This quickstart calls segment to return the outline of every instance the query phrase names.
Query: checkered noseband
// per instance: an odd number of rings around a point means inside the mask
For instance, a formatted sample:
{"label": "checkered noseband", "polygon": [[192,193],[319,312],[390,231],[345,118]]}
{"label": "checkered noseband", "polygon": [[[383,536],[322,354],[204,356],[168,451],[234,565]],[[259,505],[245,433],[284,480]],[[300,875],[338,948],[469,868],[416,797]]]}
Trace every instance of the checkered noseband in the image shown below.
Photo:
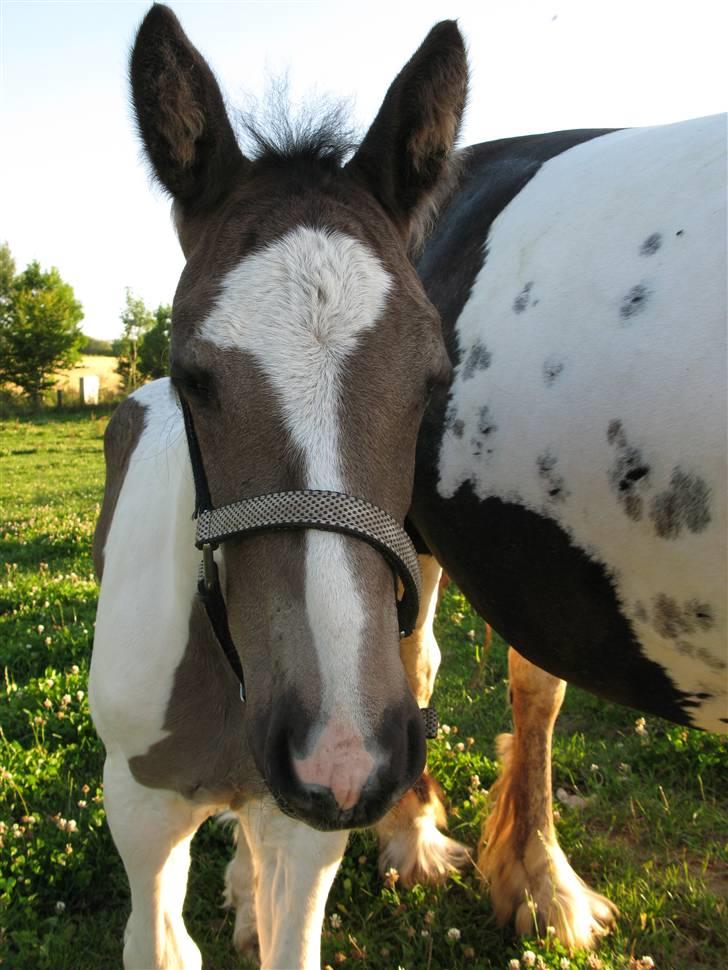
{"label": "checkered noseband", "polygon": [[[240,684],[241,699],[245,700],[244,676],[241,662],[230,633],[225,602],[221,590],[213,551],[221,543],[231,538],[273,531],[311,529],[337,532],[365,541],[381,554],[401,581],[404,593],[397,603],[400,636],[408,636],[414,629],[419,608],[420,574],[416,551],[407,533],[388,513],[362,499],[339,492],[322,490],[299,490],[262,494],[217,508],[213,506],[189,406],[181,393],[179,398],[183,414],[196,492],[195,516],[197,520],[196,545],[203,553],[198,586],[198,591],[216,636]],[[428,738],[436,735],[437,716],[432,708],[422,710]]]}

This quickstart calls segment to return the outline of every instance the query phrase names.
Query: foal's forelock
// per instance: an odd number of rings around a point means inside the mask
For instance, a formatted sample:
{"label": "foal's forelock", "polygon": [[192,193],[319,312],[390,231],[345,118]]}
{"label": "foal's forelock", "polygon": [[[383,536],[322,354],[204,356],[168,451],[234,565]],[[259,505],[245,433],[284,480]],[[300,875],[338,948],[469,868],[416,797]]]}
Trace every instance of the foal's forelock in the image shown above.
{"label": "foal's forelock", "polygon": [[[347,369],[364,334],[374,329],[382,316],[393,280],[376,256],[363,243],[341,232],[299,226],[253,254],[247,256],[224,278],[216,304],[199,329],[199,337],[222,352],[237,351],[250,355],[277,400],[290,444],[302,473],[302,487],[356,493],[357,484],[347,480],[342,453],[356,451],[356,442],[345,442],[346,430],[342,422]],[[336,703],[345,703],[352,715],[362,708],[358,685],[359,658],[364,641],[367,608],[362,577],[346,547],[353,541],[334,534],[311,531],[305,534],[305,605],[323,686],[322,713],[329,714]]]}

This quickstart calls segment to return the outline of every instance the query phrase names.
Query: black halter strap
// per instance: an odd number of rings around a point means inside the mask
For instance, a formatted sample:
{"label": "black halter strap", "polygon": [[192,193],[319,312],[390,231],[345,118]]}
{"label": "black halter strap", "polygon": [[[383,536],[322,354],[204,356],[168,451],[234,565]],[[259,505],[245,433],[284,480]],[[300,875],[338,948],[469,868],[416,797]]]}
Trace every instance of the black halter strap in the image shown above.
{"label": "black halter strap", "polygon": [[[241,700],[246,699],[243,667],[230,632],[226,606],[213,553],[220,543],[232,537],[266,531],[314,529],[343,533],[364,540],[379,551],[402,581],[404,594],[397,604],[401,636],[408,636],[414,628],[419,607],[420,577],[416,551],[409,537],[402,527],[383,510],[360,499],[337,492],[318,490],[301,490],[261,495],[214,509],[189,405],[182,394],[178,394],[183,416],[195,488],[194,516],[197,520],[196,544],[203,552],[198,585],[198,592],[215,635],[240,685]],[[433,708],[422,710],[428,737],[435,737],[437,730],[437,716]]]}

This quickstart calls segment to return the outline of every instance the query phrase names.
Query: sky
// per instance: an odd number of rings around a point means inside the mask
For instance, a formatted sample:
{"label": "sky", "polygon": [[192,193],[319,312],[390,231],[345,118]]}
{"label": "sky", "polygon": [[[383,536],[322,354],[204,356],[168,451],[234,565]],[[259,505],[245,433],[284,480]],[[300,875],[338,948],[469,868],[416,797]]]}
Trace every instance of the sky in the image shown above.
{"label": "sky", "polygon": [[[187,33],[212,66],[230,105],[264,94],[266,79],[288,73],[293,102],[316,92],[349,99],[353,123],[362,133],[373,119],[389,84],[436,21],[456,17],[468,43],[471,72],[470,104],[461,140],[463,145],[511,135],[581,127],[618,127],[666,123],[727,110],[728,94],[725,42],[728,35],[728,4],[715,0],[449,0],[406,0],[360,3],[318,0],[243,2],[236,0],[170,0]],[[128,54],[136,28],[150,4],[133,0],[0,0],[0,241],[7,240],[19,269],[35,258],[45,267],[54,265],[73,286],[86,314],[82,326],[86,334],[110,340],[119,335],[126,286],[152,307],[171,300],[184,262],[170,222],[168,199],[153,185],[139,148],[129,106],[126,75]]]}

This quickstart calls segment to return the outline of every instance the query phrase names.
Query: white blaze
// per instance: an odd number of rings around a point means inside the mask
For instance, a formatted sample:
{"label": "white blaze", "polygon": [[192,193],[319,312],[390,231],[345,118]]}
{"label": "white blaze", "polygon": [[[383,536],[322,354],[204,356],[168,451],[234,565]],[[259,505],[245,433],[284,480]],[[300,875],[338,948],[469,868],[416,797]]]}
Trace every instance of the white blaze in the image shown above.
{"label": "white blaze", "polygon": [[[276,393],[291,440],[301,453],[307,488],[347,491],[340,458],[339,423],[343,368],[364,334],[374,327],[383,311],[392,280],[375,255],[359,241],[342,234],[300,226],[247,258],[226,275],[217,304],[201,327],[200,336],[222,349],[236,349],[251,354]],[[340,535],[313,531],[306,532],[305,586],[306,604],[324,685],[323,710],[329,714],[335,701],[343,703],[356,722],[358,657],[362,645],[364,610],[357,582],[346,557],[345,540]]]}

